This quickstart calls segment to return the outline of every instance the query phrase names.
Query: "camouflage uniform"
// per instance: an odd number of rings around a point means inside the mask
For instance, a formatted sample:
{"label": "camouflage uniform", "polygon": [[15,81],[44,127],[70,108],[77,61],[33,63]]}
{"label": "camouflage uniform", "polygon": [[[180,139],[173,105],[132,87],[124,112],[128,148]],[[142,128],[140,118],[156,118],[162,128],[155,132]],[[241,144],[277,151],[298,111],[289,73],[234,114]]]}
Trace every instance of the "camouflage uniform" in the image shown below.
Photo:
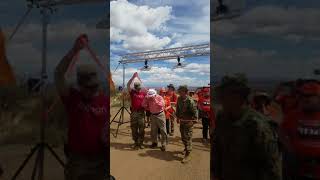
{"label": "camouflage uniform", "polygon": [[132,111],[131,115],[131,127],[132,135],[133,139],[136,144],[143,144],[144,140],[145,132],[145,122],[144,120],[145,116],[145,112],[143,111]]}
{"label": "camouflage uniform", "polygon": [[192,150],[192,137],[194,120],[196,120],[197,114],[197,110],[196,105],[193,99],[189,96],[186,96],[188,97],[184,100],[180,97],[178,98],[176,112],[176,116],[181,120],[180,123],[180,131],[182,140],[185,147],[186,154],[189,154]]}
{"label": "camouflage uniform", "polygon": [[[232,119],[230,115],[222,111],[220,111],[216,117],[216,123],[212,143],[212,168],[214,177],[223,180],[282,180],[282,169],[281,154],[279,150],[278,136],[271,120],[265,116],[246,106],[242,106],[240,118],[236,119]],[[225,77],[218,88],[218,99],[232,95],[236,95],[243,98],[244,104],[250,92],[245,78],[239,76],[238,78],[229,77]]]}

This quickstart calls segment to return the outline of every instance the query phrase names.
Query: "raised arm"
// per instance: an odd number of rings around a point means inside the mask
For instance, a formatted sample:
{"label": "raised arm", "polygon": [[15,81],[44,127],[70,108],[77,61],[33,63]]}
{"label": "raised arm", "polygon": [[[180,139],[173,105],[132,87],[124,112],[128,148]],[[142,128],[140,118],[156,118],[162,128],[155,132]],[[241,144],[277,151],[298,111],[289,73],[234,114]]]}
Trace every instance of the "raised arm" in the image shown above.
{"label": "raised arm", "polygon": [[69,89],[66,84],[65,74],[67,71],[72,61],[72,60],[80,50],[84,48],[84,46],[88,43],[88,39],[86,35],[82,35],[78,37],[73,47],[64,57],[60,62],[57,67],[56,67],[54,76],[55,78],[55,85],[57,89],[59,94],[62,96],[67,96],[69,93]]}
{"label": "raised arm", "polygon": [[128,92],[130,93],[132,89],[131,88],[130,86],[132,82],[135,77],[136,76],[132,76],[128,82],[127,85]]}

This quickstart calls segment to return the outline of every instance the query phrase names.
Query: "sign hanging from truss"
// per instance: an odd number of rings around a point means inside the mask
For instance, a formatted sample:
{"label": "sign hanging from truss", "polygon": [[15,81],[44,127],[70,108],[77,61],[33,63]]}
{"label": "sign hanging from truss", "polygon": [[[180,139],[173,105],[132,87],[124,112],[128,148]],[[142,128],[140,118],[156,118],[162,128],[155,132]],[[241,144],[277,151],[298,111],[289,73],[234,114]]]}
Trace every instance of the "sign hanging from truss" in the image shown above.
{"label": "sign hanging from truss", "polygon": [[246,0],[213,0],[210,5],[211,5],[211,15],[210,20],[211,22],[218,21],[226,19],[232,19],[241,16],[246,6]]}
{"label": "sign hanging from truss", "polygon": [[169,60],[172,59],[183,58],[201,56],[210,56],[210,45],[209,43],[207,44],[195,45],[173,48],[158,50],[142,52],[134,53],[127,54],[122,56],[120,61],[118,62],[122,64],[150,61]]}

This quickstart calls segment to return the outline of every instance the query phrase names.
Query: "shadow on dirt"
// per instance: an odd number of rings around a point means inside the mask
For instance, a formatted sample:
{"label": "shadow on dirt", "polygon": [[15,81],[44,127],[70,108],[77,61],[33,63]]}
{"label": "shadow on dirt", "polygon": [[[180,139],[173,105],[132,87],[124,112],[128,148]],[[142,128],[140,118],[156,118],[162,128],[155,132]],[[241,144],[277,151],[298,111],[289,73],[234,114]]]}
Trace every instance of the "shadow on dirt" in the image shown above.
{"label": "shadow on dirt", "polygon": [[180,151],[168,151],[164,152],[159,149],[160,150],[148,150],[144,153],[140,153],[139,156],[144,157],[152,157],[160,160],[169,161],[180,161],[184,158],[178,156],[179,154],[182,155]]}
{"label": "shadow on dirt", "polygon": [[116,150],[127,151],[135,151],[133,148],[133,144],[127,144],[114,142],[110,142],[110,146],[111,148],[115,148]]}

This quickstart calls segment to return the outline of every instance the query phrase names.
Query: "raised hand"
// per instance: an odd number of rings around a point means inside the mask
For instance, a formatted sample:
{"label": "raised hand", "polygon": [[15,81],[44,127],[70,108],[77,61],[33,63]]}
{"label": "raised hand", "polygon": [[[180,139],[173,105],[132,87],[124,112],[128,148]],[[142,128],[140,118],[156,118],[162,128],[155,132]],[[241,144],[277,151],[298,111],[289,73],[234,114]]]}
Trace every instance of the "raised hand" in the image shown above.
{"label": "raised hand", "polygon": [[73,49],[76,51],[82,50],[85,46],[87,46],[89,39],[88,41],[88,36],[85,34],[81,34],[76,40],[74,44]]}

